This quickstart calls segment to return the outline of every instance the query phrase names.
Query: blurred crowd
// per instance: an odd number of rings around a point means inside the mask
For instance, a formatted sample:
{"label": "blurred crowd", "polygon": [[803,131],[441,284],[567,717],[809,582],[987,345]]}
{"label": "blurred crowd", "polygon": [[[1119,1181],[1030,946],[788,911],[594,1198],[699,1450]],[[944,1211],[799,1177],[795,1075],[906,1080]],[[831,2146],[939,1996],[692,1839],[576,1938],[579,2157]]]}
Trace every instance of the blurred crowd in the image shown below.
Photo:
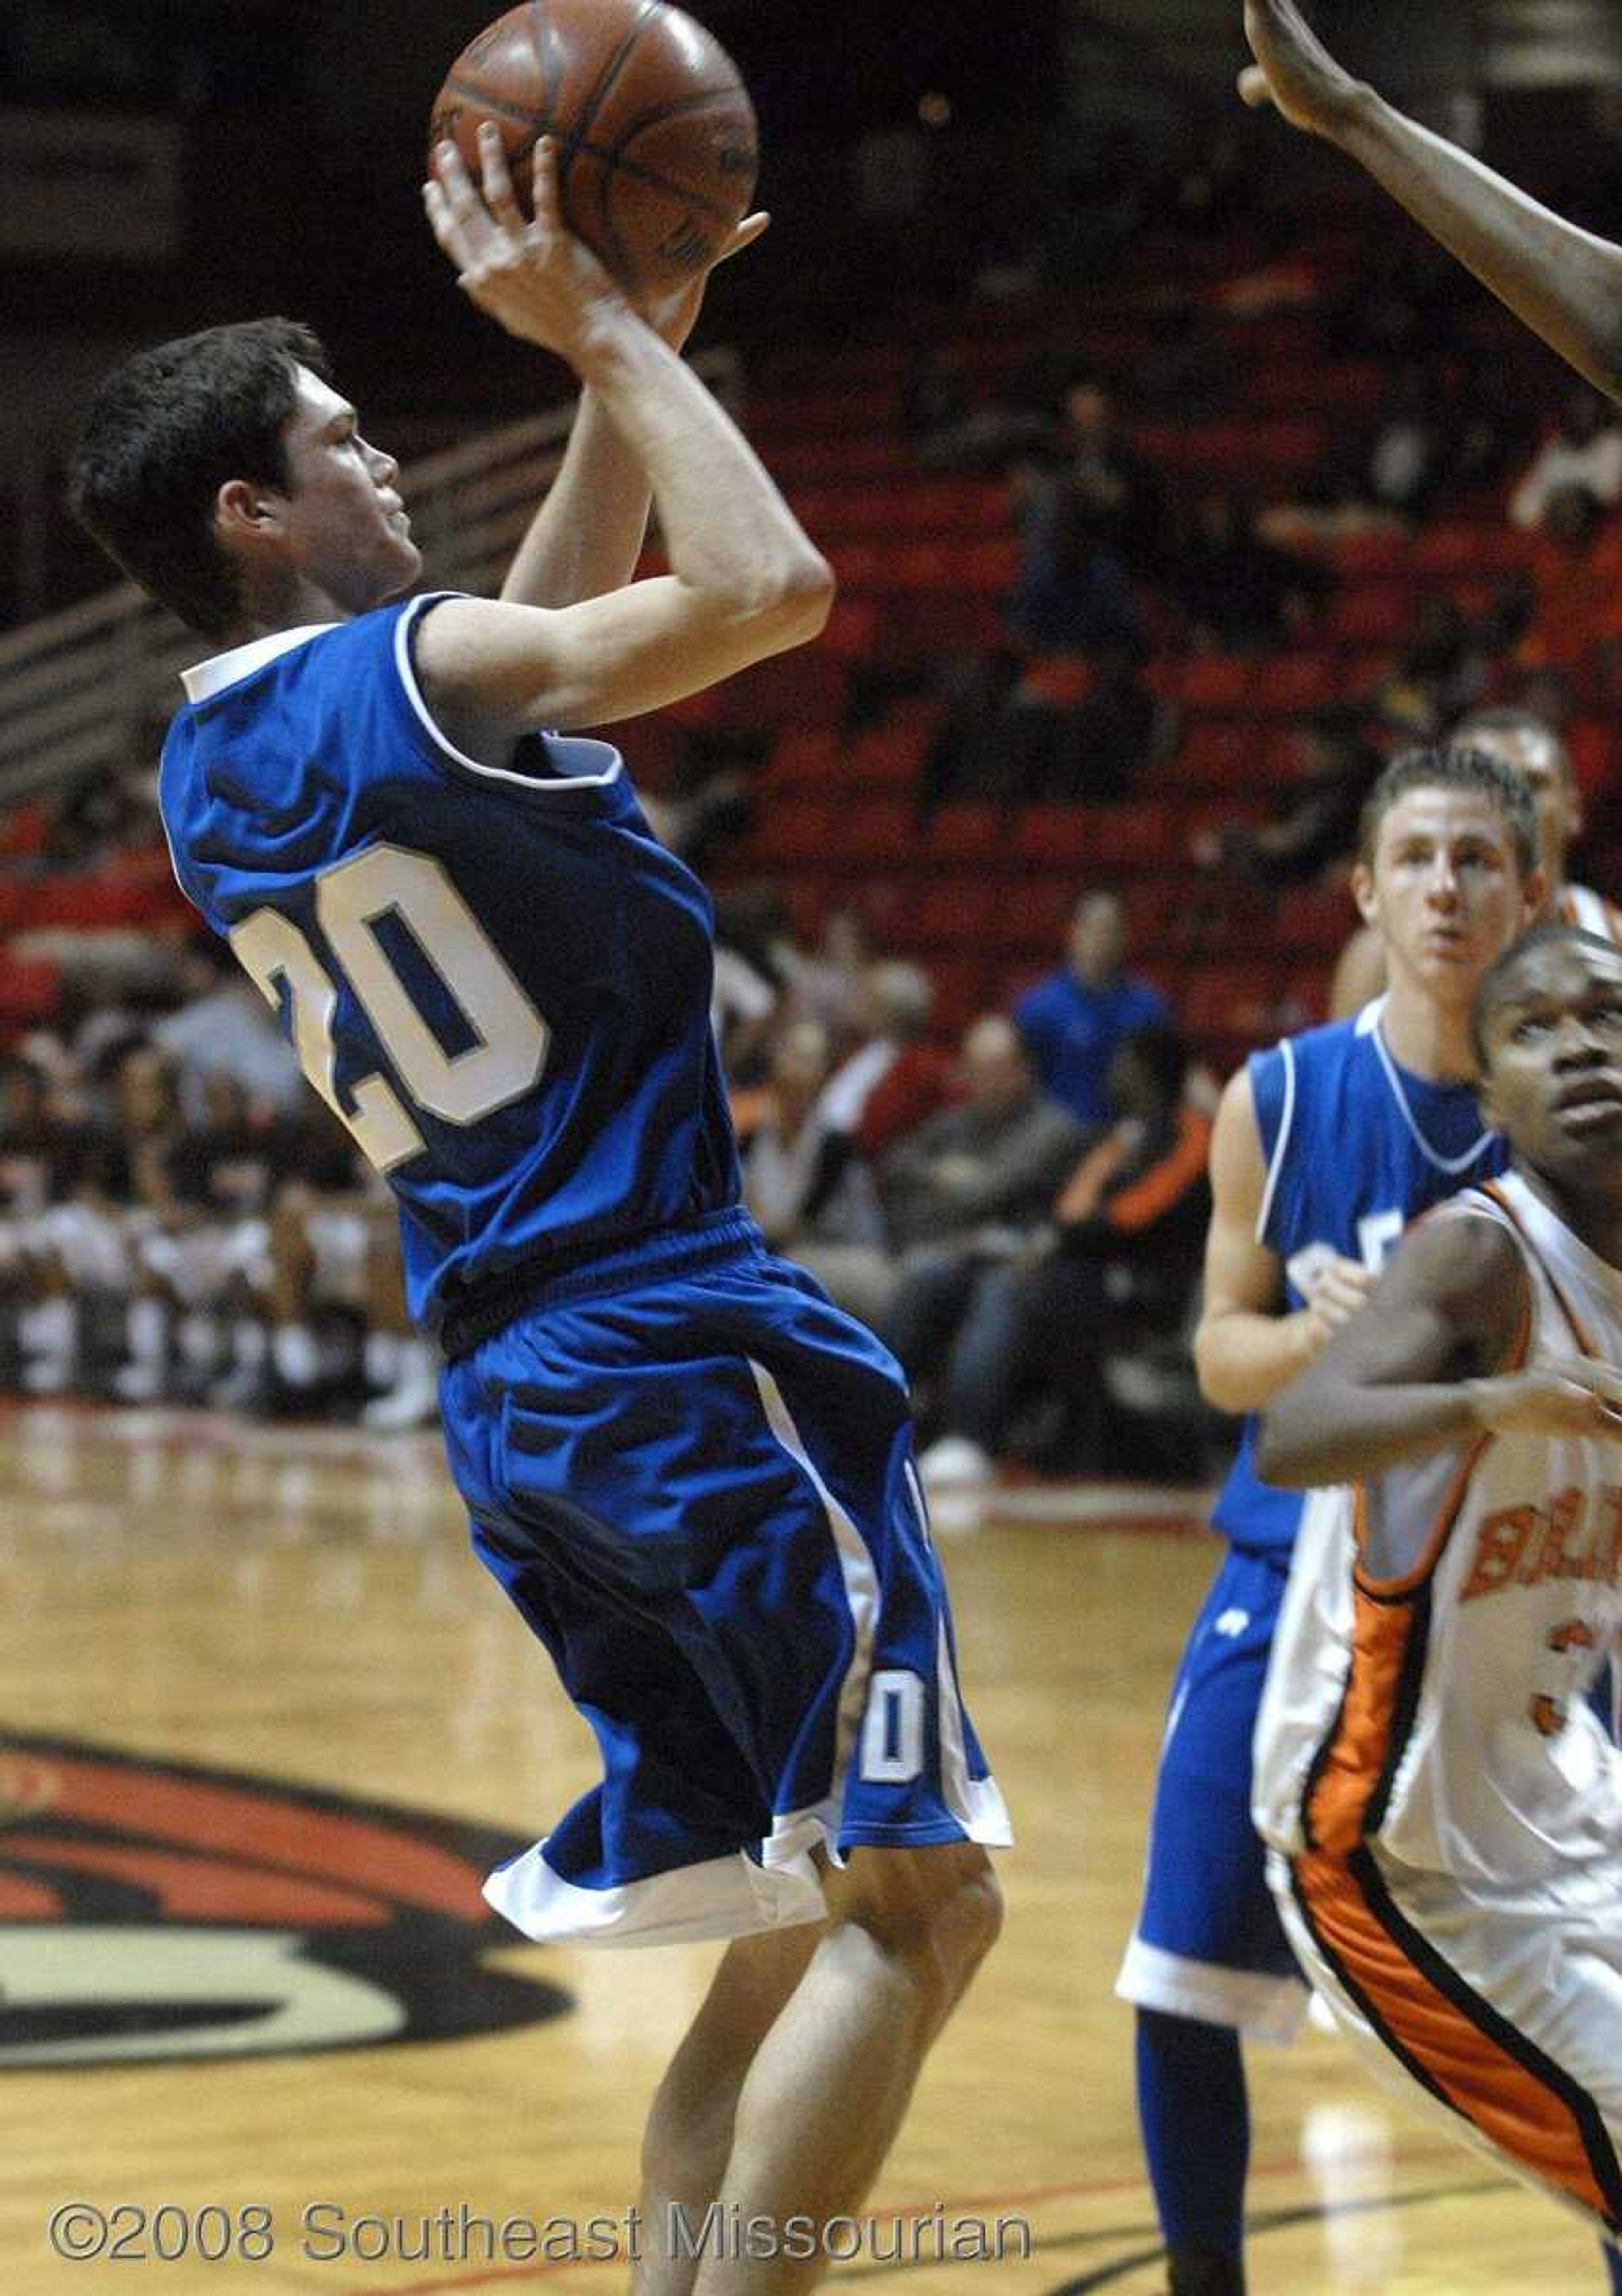
{"label": "blurred crowd", "polygon": [[[1185,729],[1172,667],[1282,664],[1302,653],[1348,663],[1344,686],[1282,720],[1265,808],[1236,774],[1230,818],[1207,803],[1159,864],[1182,888],[1165,936],[1221,960],[1256,901],[1346,882],[1364,799],[1390,754],[1497,703],[1528,705],[1555,731],[1610,724],[1622,702],[1622,422],[1584,389],[1538,399],[1503,389],[1421,255],[1324,282],[1294,252],[1213,285],[1159,296],[1132,357],[1109,360],[1064,324],[1032,330],[1022,364],[989,370],[964,354],[974,314],[921,340],[895,408],[916,472],[970,474],[1003,504],[1014,569],[992,644],[889,645],[842,668],[837,713],[848,742],[919,703],[930,729],[909,798],[920,833],[953,805],[1124,807],[1149,787],[1175,800]],[[760,812],[779,722],[694,718],[648,808],[666,839],[719,887],[714,1016],[731,1083],[749,1205],[774,1246],[802,1262],[891,1345],[913,1382],[930,1486],[973,1492],[1005,1461],[1084,1472],[1196,1471],[1223,1434],[1200,1405],[1190,1367],[1216,1087],[1175,1004],[1136,970],[1166,950],[1128,950],[1125,877],[1078,870],[1073,922],[1041,979],[1018,980],[969,1022],[942,1013],[929,967],[885,943],[884,904],[798,902],[784,878],[747,882],[737,840]],[[379,1429],[424,1423],[434,1413],[436,1363],[404,1316],[390,1201],[340,1126],[304,1087],[274,1013],[209,939],[64,931],[29,939],[62,973],[53,1016],[12,1030],[0,1078],[0,1385],[22,1393],[350,1416]],[[1380,391],[1326,426],[1316,465],[1281,477],[1236,457],[1194,473],[1154,447],[1168,422],[1248,422],[1243,324],[1282,313],[1314,324],[1324,368],[1378,370]],[[12,888],[102,872],[153,837],[150,781],[86,783],[0,827],[0,859]],[[1348,570],[1450,519],[1504,545],[1423,584],[1412,619],[1355,651],[1325,639]],[[1212,229],[1229,193],[1222,152],[1162,191],[1188,233]],[[1001,304],[1032,286],[1017,261],[979,286]],[[1567,775],[1564,842],[1577,833],[1581,792]],[[1108,234],[1072,258],[1107,276]]]}

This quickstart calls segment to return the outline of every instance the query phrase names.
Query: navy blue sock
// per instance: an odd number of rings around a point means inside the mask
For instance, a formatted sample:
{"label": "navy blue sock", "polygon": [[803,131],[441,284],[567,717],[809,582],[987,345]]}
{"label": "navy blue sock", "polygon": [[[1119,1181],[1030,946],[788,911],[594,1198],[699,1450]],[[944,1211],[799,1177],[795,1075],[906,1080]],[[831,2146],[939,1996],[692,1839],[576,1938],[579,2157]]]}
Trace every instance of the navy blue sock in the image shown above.
{"label": "navy blue sock", "polygon": [[1607,2242],[1602,2251],[1609,2275],[1609,2284],[1615,2296],[1622,2296],[1622,2251]]}
{"label": "navy blue sock", "polygon": [[1167,2247],[1197,2247],[1237,2264],[1242,2252],[1244,2194],[1249,2148],[1248,2098],[1239,2036],[1231,2030],[1142,2009],[1136,2017],[1136,2070],[1140,2121],[1157,2208]]}

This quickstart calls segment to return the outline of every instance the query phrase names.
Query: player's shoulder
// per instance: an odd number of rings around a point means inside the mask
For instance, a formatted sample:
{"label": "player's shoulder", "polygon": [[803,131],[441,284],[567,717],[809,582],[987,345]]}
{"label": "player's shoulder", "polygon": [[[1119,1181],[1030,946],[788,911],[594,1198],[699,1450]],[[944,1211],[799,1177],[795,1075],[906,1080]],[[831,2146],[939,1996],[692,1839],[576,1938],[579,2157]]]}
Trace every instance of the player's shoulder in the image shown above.
{"label": "player's shoulder", "polygon": [[1252,1054],[1247,1066],[1254,1085],[1262,1085],[1274,1077],[1292,1076],[1298,1084],[1342,1075],[1367,1060],[1380,1007],[1373,1004],[1357,1013],[1294,1032]]}

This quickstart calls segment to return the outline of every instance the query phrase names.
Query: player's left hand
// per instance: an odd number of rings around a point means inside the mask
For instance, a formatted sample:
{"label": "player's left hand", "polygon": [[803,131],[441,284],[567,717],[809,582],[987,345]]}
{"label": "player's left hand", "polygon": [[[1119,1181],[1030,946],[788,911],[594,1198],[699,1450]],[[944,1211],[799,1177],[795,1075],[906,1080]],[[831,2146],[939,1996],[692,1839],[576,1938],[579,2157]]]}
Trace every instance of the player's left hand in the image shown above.
{"label": "player's left hand", "polygon": [[700,314],[709,279],[715,269],[756,242],[769,226],[770,216],[762,210],[744,218],[735,228],[711,264],[678,287],[646,299],[638,305],[648,323],[674,350],[683,349]]}
{"label": "player's left hand", "polygon": [[1239,82],[1241,96],[1254,110],[1272,104],[1289,123],[1306,131],[1332,137],[1348,119],[1365,89],[1330,53],[1308,25],[1295,0],[1244,0],[1245,31],[1257,62],[1243,72]]}

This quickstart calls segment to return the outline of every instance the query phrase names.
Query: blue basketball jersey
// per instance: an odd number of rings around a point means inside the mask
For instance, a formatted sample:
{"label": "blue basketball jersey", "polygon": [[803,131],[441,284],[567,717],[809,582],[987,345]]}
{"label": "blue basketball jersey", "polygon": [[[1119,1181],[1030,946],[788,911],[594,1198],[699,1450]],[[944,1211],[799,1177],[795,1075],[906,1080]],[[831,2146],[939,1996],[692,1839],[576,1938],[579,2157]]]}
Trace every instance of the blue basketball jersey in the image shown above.
{"label": "blue basketball jersey", "polygon": [[[1282,1261],[1289,1310],[1303,1308],[1316,1264],[1333,1254],[1380,1271],[1408,1223],[1456,1192],[1507,1168],[1508,1144],[1484,1127],[1472,1089],[1464,1085],[1432,1083],[1398,1068],[1384,1041],[1377,1003],[1352,1019],[1307,1032],[1251,1058],[1249,1070],[1267,1176],[1257,1239]],[[1240,1450],[1214,1510],[1215,1525],[1234,1546],[1257,1553],[1288,1550],[1294,1539],[1303,1502],[1301,1495],[1268,1487],[1255,1472],[1253,1420],[1246,1420]]]}
{"label": "blue basketball jersey", "polygon": [[652,837],[617,750],[603,742],[534,733],[517,745],[510,769],[489,768],[457,750],[435,726],[414,676],[411,646],[430,595],[331,626],[283,631],[201,665],[164,745],[159,794],[180,886],[278,1009],[307,1074],[389,1182],[399,1205],[408,1305],[417,1321],[435,1330],[465,1287],[529,1259],[569,1256],[725,1209],[739,1200],[737,1160],[709,1017],[712,906],[700,882]]}

